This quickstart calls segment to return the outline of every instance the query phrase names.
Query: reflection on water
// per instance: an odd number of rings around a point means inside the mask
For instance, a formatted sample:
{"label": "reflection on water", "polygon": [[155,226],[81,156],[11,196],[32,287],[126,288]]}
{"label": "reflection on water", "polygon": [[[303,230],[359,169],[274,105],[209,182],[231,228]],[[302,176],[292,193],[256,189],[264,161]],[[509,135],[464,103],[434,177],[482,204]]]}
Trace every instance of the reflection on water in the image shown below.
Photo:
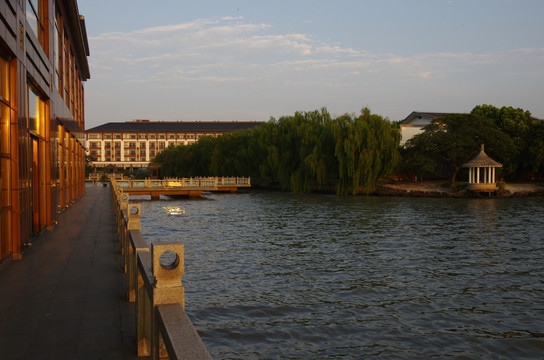
{"label": "reflection on water", "polygon": [[[544,231],[542,224],[544,209],[541,198],[507,199],[439,199],[319,196],[255,192],[235,195],[211,195],[205,200],[142,201],[142,230],[147,240],[178,240],[184,242],[186,271],[184,277],[187,311],[215,359],[292,359],[377,357],[382,358],[542,358],[544,351]],[[165,206],[176,206],[185,209],[183,216],[169,216],[164,213]]]}

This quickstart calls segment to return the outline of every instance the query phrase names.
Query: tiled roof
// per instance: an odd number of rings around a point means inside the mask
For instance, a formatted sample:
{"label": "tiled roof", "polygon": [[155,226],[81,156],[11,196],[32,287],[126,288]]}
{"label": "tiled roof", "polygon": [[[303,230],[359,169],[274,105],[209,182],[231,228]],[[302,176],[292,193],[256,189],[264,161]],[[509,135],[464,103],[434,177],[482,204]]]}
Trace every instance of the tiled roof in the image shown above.
{"label": "tiled roof", "polygon": [[128,132],[155,133],[161,132],[166,133],[182,133],[186,132],[207,133],[212,133],[231,132],[241,130],[251,129],[262,124],[263,122],[253,121],[255,122],[222,122],[218,121],[212,122],[165,122],[137,121],[131,121],[129,122],[111,122],[86,130],[86,133],[115,133]]}
{"label": "tiled roof", "polygon": [[428,117],[434,119],[442,116],[454,114],[455,113],[434,112],[424,112],[414,111],[408,115],[404,120],[400,121],[400,124],[406,124],[410,122],[415,119],[417,119],[423,117]]}
{"label": "tiled roof", "polygon": [[474,158],[468,162],[464,164],[463,163],[463,167],[469,167],[473,168],[478,167],[502,167],[502,164],[501,164],[496,161],[492,159],[485,153],[484,149],[484,145],[481,145],[481,150],[479,154]]}

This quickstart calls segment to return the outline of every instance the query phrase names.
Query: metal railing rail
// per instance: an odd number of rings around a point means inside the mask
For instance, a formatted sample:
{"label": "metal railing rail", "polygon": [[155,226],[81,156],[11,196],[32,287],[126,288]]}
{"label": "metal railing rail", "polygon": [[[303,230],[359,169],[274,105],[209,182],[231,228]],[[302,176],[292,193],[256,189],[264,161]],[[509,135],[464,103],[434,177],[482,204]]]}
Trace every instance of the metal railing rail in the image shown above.
{"label": "metal railing rail", "polygon": [[124,270],[126,274],[127,294],[127,301],[136,302],[136,324],[137,352],[138,356],[150,356],[154,359],[212,359],[209,353],[185,311],[184,289],[181,281],[184,270],[184,263],[183,244],[171,242],[155,242],[149,247],[143,238],[140,229],[140,204],[129,203],[129,197],[113,180],[112,185],[113,208],[116,220],[121,252],[124,257]]}

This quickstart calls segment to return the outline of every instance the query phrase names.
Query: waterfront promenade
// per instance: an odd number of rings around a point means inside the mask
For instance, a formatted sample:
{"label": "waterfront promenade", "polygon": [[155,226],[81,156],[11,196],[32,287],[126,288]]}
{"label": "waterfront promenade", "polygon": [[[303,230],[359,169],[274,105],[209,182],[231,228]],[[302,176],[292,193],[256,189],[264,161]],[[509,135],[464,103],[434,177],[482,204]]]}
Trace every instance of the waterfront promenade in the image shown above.
{"label": "waterfront promenade", "polygon": [[110,187],[94,186],[86,188],[87,193],[63,213],[59,217],[58,225],[53,230],[33,239],[32,247],[24,252],[22,261],[0,264],[0,359],[136,359],[134,303],[125,301],[125,279],[122,270],[123,259],[119,253]]}

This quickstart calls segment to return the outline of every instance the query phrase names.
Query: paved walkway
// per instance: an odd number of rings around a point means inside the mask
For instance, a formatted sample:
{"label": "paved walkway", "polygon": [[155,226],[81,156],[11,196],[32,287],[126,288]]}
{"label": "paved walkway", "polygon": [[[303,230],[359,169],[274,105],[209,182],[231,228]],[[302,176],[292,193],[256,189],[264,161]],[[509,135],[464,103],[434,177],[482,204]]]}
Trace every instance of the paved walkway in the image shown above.
{"label": "paved walkway", "polygon": [[124,294],[125,278],[121,270],[122,259],[119,253],[109,187],[95,186],[87,188],[87,194],[59,216],[58,223],[54,230],[34,239],[33,246],[25,251],[22,261],[0,265],[0,359],[131,359],[136,357],[134,318],[134,305],[127,302]]}

